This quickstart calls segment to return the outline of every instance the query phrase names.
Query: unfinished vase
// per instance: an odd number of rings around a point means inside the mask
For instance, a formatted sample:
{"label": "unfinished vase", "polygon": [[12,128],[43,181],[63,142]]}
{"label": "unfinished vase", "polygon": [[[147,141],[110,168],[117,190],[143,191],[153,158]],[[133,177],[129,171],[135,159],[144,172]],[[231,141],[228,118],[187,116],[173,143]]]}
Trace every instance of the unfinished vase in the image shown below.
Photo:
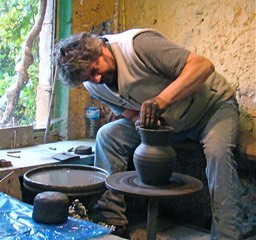
{"label": "unfinished vase", "polygon": [[170,127],[161,127],[158,129],[152,129],[140,128],[139,133],[141,137],[141,143],[136,149],[134,153],[133,159],[135,168],[137,172],[139,180],[144,184],[158,186],[165,185],[169,185],[169,180],[174,170],[176,163],[176,152],[170,144],[169,139],[173,132],[173,129]]}

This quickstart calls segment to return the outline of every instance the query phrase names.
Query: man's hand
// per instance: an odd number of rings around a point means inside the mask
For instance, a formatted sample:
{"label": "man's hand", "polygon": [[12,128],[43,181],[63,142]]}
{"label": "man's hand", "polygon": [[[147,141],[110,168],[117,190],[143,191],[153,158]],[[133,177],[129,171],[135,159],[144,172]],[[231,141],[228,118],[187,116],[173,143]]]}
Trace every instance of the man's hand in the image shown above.
{"label": "man's hand", "polygon": [[168,106],[168,104],[162,99],[158,97],[157,97],[150,99],[142,103],[141,109],[140,120],[140,127],[147,128],[151,128],[153,129],[157,128],[158,124],[157,124],[161,114],[165,112]]}
{"label": "man's hand", "polygon": [[139,112],[134,110],[129,109],[125,109],[121,115],[121,116],[134,122],[136,122],[139,118]]}

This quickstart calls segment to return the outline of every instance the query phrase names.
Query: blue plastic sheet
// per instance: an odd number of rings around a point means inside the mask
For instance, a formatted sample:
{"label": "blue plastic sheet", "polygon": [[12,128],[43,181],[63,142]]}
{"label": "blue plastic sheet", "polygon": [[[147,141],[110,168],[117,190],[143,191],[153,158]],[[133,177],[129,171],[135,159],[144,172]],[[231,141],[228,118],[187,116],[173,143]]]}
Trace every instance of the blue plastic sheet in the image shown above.
{"label": "blue plastic sheet", "polygon": [[58,239],[77,240],[81,239],[81,240],[94,238],[102,236],[106,234],[110,233],[111,230],[105,227],[92,222],[77,219],[69,217],[65,223],[57,225],[50,225],[42,224],[35,222],[32,218],[33,206],[29,205],[7,195],[1,192],[0,193],[0,239],[7,240],[31,240],[53,240]]}

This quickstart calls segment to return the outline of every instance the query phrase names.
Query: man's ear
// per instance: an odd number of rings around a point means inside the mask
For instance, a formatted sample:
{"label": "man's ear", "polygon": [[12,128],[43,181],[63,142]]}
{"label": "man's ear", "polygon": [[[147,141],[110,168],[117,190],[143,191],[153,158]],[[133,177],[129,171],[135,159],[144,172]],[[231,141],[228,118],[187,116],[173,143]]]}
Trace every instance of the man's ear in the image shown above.
{"label": "man's ear", "polygon": [[108,49],[106,45],[103,45],[102,48],[102,52],[103,54],[107,54],[109,50]]}

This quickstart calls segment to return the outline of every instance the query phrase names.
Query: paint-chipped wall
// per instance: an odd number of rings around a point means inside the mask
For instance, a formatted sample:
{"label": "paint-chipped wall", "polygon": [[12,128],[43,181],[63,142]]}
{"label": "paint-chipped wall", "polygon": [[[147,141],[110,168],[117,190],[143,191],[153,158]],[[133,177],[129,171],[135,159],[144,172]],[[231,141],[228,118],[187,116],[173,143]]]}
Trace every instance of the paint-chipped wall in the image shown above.
{"label": "paint-chipped wall", "polygon": [[[256,120],[256,72],[255,68],[256,64],[255,51],[255,0],[249,0],[157,0],[139,0],[135,1],[127,0],[73,0],[73,18],[72,22],[73,32],[90,31],[92,27],[108,19],[111,20],[112,31],[113,33],[132,28],[143,27],[149,27],[154,28],[160,31],[170,40],[192,51],[209,58],[215,65],[217,71],[224,75],[236,90],[236,94],[240,105],[241,116],[240,114],[241,125],[245,131],[254,131]],[[86,96],[83,100],[89,99],[84,89],[79,89],[70,95],[77,100],[70,102],[81,109],[81,115],[84,111],[84,107],[81,103],[81,94]]]}

